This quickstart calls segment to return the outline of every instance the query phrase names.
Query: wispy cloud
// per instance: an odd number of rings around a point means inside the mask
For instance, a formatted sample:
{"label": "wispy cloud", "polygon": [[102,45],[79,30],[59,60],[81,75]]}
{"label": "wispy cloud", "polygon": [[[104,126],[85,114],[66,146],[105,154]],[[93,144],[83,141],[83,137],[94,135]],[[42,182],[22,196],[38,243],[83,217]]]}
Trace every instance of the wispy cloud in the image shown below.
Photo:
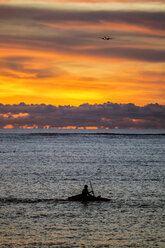
{"label": "wispy cloud", "polygon": [[[56,66],[52,67],[44,64],[42,67],[42,63],[38,60],[34,59],[33,57],[27,56],[6,56],[8,57],[4,57],[0,58],[0,71],[1,75],[10,77],[15,78],[34,79],[41,79],[46,78],[57,77],[64,73],[64,71],[63,71]],[[35,68],[34,70],[34,66],[35,64]]]}
{"label": "wispy cloud", "polygon": [[[139,60],[156,61],[164,61],[164,57],[165,50],[161,45],[158,47],[150,47],[153,39],[157,36],[157,42],[165,37],[165,16],[163,12],[148,12],[132,11],[128,12],[118,11],[73,11],[44,9],[9,6],[5,6],[0,9],[0,19],[3,23],[1,35],[1,43],[5,42],[9,44],[14,43],[26,46],[35,49],[48,50],[53,52],[57,52],[69,54],[86,55],[91,56],[95,55],[105,57],[113,57]],[[102,32],[106,31],[115,25],[121,25],[121,30],[114,31],[115,41],[112,41],[106,48],[102,48],[97,36]],[[73,28],[75,24],[77,29],[69,30],[64,27],[68,25]],[[128,28],[123,34],[122,26],[124,23]],[[129,25],[134,26],[134,30],[128,31]],[[151,31],[150,35],[146,33],[143,27]],[[90,27],[91,24],[93,29],[92,32],[88,30],[88,26]],[[137,32],[144,33],[137,38]],[[94,29],[98,26],[101,30]],[[147,43],[150,44],[149,48],[147,47]],[[84,24],[86,27],[84,30]],[[139,45],[137,45],[137,39]],[[89,45],[91,49],[88,49]],[[155,33],[153,31],[155,28]],[[139,47],[140,45],[144,47]]]}

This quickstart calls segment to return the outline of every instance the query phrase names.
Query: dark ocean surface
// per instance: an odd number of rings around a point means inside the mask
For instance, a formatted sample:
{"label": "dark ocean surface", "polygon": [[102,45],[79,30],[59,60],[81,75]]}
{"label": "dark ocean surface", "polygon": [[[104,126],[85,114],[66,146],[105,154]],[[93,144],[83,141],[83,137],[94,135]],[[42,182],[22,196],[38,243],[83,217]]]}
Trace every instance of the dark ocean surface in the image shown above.
{"label": "dark ocean surface", "polygon": [[[146,248],[165,247],[165,130],[37,130],[0,130],[0,248],[15,247],[46,247],[110,247],[114,248],[137,247]],[[90,180],[92,184],[95,194],[104,197],[111,198],[111,202],[91,202],[85,203],[67,201],[67,197],[81,193],[84,184],[88,184],[90,189]]]}

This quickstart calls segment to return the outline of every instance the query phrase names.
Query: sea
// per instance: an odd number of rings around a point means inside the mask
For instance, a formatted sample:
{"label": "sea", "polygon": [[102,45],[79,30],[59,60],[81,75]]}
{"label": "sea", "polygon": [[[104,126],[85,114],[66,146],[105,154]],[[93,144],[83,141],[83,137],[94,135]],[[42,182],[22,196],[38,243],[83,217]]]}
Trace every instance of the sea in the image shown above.
{"label": "sea", "polygon": [[[117,248],[135,247],[148,248],[165,247],[165,130],[80,130],[36,129],[0,129],[0,248],[20,248],[77,247],[106,247]],[[96,197],[100,195],[111,200],[106,202],[77,202],[67,201],[68,197],[81,193],[85,183],[91,190],[91,184]]]}

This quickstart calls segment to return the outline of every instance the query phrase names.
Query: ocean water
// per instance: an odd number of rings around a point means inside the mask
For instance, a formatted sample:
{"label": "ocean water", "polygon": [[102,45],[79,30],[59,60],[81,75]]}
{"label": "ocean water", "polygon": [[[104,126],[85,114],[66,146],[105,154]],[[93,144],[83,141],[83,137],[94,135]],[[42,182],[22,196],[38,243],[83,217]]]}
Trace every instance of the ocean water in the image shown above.
{"label": "ocean water", "polygon": [[[0,130],[0,247],[32,247],[105,247],[141,247],[146,248],[165,247],[165,130],[63,130],[38,130]],[[89,202],[85,204],[81,202],[73,202],[67,201],[67,197],[81,193],[84,184],[90,185],[91,181],[95,194],[112,199],[108,202]]]}

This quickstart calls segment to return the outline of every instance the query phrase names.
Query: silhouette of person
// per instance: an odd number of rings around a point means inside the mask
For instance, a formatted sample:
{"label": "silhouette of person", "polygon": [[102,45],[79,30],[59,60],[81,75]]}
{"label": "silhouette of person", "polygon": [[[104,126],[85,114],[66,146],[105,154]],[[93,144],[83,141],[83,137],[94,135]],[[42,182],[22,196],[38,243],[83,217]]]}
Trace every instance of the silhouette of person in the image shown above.
{"label": "silhouette of person", "polygon": [[90,192],[88,190],[88,185],[84,185],[84,189],[82,191],[82,199],[85,203],[87,200],[89,195],[90,196],[91,196]]}

